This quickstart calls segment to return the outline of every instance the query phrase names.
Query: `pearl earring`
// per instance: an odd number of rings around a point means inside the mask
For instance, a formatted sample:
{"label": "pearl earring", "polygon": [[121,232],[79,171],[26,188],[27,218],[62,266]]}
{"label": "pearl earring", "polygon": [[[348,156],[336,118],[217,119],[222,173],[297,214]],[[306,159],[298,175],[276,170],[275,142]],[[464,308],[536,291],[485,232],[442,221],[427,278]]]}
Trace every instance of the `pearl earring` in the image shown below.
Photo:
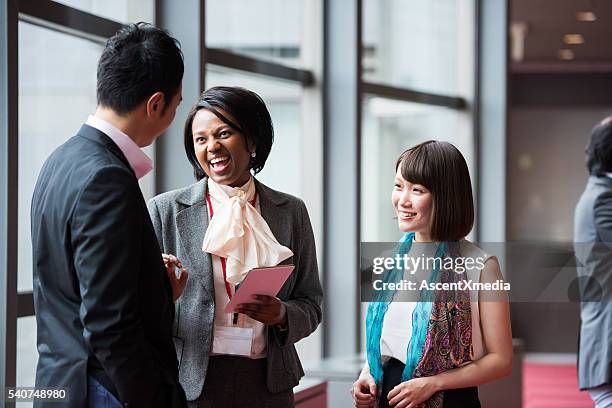
{"label": "pearl earring", "polygon": [[252,154],[250,154],[252,158],[255,158],[256,156],[256,152],[254,151],[252,152],[250,153]]}

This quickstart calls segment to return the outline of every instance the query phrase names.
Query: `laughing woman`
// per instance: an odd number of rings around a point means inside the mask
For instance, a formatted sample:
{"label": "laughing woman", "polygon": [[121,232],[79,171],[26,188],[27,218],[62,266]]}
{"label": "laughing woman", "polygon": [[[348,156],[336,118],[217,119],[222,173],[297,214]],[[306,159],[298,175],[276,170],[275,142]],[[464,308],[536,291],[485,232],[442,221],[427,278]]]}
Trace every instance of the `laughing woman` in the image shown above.
{"label": "laughing woman", "polygon": [[[476,386],[510,374],[512,358],[512,344],[507,293],[460,288],[456,290],[419,291],[411,302],[393,301],[398,292],[382,292],[369,304],[366,323],[367,330],[367,362],[352,390],[355,407],[384,407],[471,408],[480,407]],[[454,146],[446,142],[428,141],[405,151],[398,159],[392,199],[400,230],[404,235],[397,248],[400,256],[418,257],[427,253],[432,262],[422,263],[422,270],[409,272],[424,279],[414,283],[426,282],[428,287],[444,288],[437,283],[457,283],[463,280],[484,283],[502,279],[498,261],[464,238],[473,227],[474,213],[470,176],[464,158]],[[398,282],[405,277],[402,269],[388,271],[386,280]]]}
{"label": "laughing woman", "polygon": [[[176,255],[190,272],[189,280],[181,298],[177,301],[173,335],[179,364],[179,377],[191,407],[293,407],[293,390],[304,373],[293,344],[315,331],[321,319],[322,289],[319,281],[313,233],[305,205],[300,199],[271,189],[252,177],[263,169],[273,143],[273,128],[268,110],[259,96],[243,88],[231,87],[214,87],[203,93],[187,117],[184,135],[185,151],[198,181],[188,187],[160,195],[150,200],[149,209],[162,251]],[[274,266],[280,263],[296,265],[294,270],[276,297],[258,296],[253,302],[241,305],[238,313],[226,314],[224,309],[248,271],[256,267]]]}

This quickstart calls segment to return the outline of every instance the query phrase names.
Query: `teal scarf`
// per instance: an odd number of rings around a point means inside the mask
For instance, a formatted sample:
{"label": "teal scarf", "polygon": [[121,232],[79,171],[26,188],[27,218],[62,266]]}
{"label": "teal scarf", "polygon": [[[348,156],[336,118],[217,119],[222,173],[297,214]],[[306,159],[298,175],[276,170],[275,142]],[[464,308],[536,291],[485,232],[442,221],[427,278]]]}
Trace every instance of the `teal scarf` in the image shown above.
{"label": "teal scarf", "polygon": [[[394,296],[395,291],[378,291],[370,304],[369,302],[366,320],[366,336],[367,358],[370,371],[376,383],[380,385],[383,377],[382,363],[380,346],[384,317]],[[420,295],[420,300],[417,304],[412,316],[412,332],[411,339],[408,345],[406,363],[402,376],[401,382],[411,379],[419,361],[425,344],[429,319],[431,313],[433,292],[424,289]],[[415,234],[411,232],[405,234],[399,243],[397,253],[402,257],[410,251]],[[383,281],[398,283],[403,279],[404,271],[396,268],[387,273]],[[447,244],[443,242],[438,246],[435,257],[442,258],[446,252]],[[435,267],[428,282],[437,282],[439,273],[439,269]]]}

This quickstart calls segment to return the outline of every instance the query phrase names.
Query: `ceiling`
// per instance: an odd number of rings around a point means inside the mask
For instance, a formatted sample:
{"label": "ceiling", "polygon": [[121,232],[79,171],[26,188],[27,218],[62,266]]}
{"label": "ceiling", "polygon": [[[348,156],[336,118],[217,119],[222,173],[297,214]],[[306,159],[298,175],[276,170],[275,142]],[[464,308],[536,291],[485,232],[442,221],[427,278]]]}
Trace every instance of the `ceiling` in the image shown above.
{"label": "ceiling", "polygon": [[[511,0],[511,22],[527,22],[527,32],[524,44],[524,57],[523,62],[562,62],[558,57],[559,49],[566,48],[573,50],[575,57],[574,62],[595,63],[612,63],[612,0]],[[563,34],[582,34],[585,41],[583,45],[566,45],[563,41]],[[593,22],[585,22],[577,21],[576,16],[577,11],[594,11],[597,19]]]}

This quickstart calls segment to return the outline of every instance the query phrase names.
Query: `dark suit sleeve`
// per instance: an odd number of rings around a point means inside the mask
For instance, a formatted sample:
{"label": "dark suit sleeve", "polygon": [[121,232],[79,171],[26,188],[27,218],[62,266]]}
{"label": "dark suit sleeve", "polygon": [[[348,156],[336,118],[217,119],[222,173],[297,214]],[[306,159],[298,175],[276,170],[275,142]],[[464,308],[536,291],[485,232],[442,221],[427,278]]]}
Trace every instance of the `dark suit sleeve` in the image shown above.
{"label": "dark suit sleeve", "polygon": [[79,280],[82,302],[80,310],[80,317],[84,327],[84,337],[90,350],[94,353],[115,386],[122,402],[132,407],[155,406],[155,394],[161,387],[162,377],[161,368],[152,346],[146,338],[143,330],[139,281],[155,271],[141,271],[139,263],[141,256],[141,235],[144,227],[142,198],[136,179],[128,170],[120,167],[107,167],[92,176],[84,188],[74,210],[71,227],[75,269]]}
{"label": "dark suit sleeve", "polygon": [[608,191],[598,196],[595,202],[594,209],[594,221],[597,232],[597,234],[602,242],[608,243],[612,243],[612,192]]}
{"label": "dark suit sleeve", "polygon": [[300,201],[299,212],[300,223],[295,227],[299,228],[296,235],[300,237],[298,264],[296,265],[294,273],[298,273],[297,280],[290,299],[285,301],[287,316],[287,330],[273,329],[278,343],[282,347],[293,344],[306,337],[316,330],[322,318],[321,304],[323,297],[318,271],[316,252],[314,237],[308,213],[304,204]]}

